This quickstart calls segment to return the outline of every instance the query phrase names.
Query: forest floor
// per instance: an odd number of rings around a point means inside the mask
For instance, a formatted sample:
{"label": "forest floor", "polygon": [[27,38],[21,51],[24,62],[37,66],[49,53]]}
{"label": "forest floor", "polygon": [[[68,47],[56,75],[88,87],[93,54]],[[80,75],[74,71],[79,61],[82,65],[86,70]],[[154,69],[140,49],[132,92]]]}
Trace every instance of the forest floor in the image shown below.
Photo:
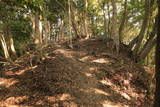
{"label": "forest floor", "polygon": [[49,47],[43,50],[45,52],[44,57],[42,62],[37,64],[34,61],[35,56],[30,53],[23,56],[16,61],[20,66],[16,65],[12,66],[7,66],[4,70],[0,72],[0,107],[150,107],[152,103],[148,100],[147,93],[147,87],[146,78],[144,74],[144,69],[143,69],[128,58],[124,51],[118,55],[114,52],[110,50],[110,46],[105,44],[101,39],[95,38],[87,40],[80,40],[77,42],[73,43],[73,49],[68,49],[65,43],[61,44],[50,45]]}

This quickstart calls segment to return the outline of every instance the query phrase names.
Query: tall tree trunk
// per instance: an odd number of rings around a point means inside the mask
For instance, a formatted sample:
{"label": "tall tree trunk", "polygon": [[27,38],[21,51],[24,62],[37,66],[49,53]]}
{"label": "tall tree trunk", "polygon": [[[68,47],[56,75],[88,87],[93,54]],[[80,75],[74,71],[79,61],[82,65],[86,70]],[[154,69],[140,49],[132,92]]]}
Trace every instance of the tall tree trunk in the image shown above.
{"label": "tall tree trunk", "polygon": [[18,57],[16,55],[16,51],[14,46],[14,42],[12,36],[11,29],[8,24],[5,31],[6,33],[6,35],[5,35],[8,41],[7,40],[8,52],[9,50],[11,57],[12,55],[14,59],[15,58]]}
{"label": "tall tree trunk", "polygon": [[145,58],[151,50],[155,44],[156,42],[156,33],[157,29],[156,31],[157,25],[157,20],[156,20],[152,31],[149,35],[149,37],[147,41],[143,47],[138,54],[140,56],[140,60],[144,60]]}
{"label": "tall tree trunk", "polygon": [[10,57],[7,45],[3,34],[1,32],[0,34],[0,40],[3,51],[5,57],[8,61],[10,58]]}
{"label": "tall tree trunk", "polygon": [[[146,15],[145,16],[148,17],[148,19],[147,19],[146,18],[143,20],[143,23],[141,28],[141,30],[138,36],[133,39],[129,44],[129,48],[131,51],[133,48],[138,43],[138,40],[140,43],[139,39],[141,34],[142,35],[141,37],[142,37],[143,40],[143,37],[142,36],[144,36],[145,31],[144,31],[144,28],[146,30],[147,26],[146,27],[145,26],[143,26],[144,22],[146,22],[145,20],[147,20],[147,24],[149,20],[149,15],[152,15],[152,13],[154,8],[154,3],[155,3],[155,0],[151,0],[150,4],[147,4],[147,5],[150,5],[149,7],[151,8],[148,8],[150,11],[148,12],[147,10],[147,7],[145,3],[145,9],[146,10],[145,13]],[[134,51],[138,51],[138,49],[140,45],[139,46],[137,46],[137,50]],[[137,20],[135,21],[133,23],[137,22]],[[136,52],[134,53],[137,54]],[[149,12],[151,12],[149,13]],[[147,1],[146,1],[147,2]],[[144,27],[145,27],[145,28]],[[129,29],[130,29],[130,28]],[[143,32],[142,31],[143,31]],[[142,40],[141,40],[142,41]]]}
{"label": "tall tree trunk", "polygon": [[44,43],[47,45],[49,39],[48,39],[50,35],[50,25],[49,21],[45,18],[44,23],[44,31],[43,35]]}
{"label": "tall tree trunk", "polygon": [[58,35],[61,40],[63,38],[64,30],[64,22],[62,18],[61,20],[60,27]]}
{"label": "tall tree trunk", "polygon": [[122,38],[124,31],[124,29],[127,17],[127,0],[125,0],[124,7],[123,17],[119,28],[119,38],[121,43],[123,40],[123,36]]}
{"label": "tall tree trunk", "polygon": [[42,43],[42,22],[40,21],[40,17],[37,13],[35,16],[34,23],[35,23],[34,34],[34,41],[37,46],[41,45]]}
{"label": "tall tree trunk", "polygon": [[68,13],[69,17],[68,15],[69,19],[68,17],[69,25],[69,47],[72,48],[73,48],[72,39],[72,33],[71,20],[71,2],[72,1],[68,0]]}
{"label": "tall tree trunk", "polygon": [[[111,33],[110,26],[111,22],[110,9],[109,1],[108,0],[107,5],[108,17],[108,37],[110,38],[111,38]],[[109,37],[109,36],[110,36],[110,37]]]}
{"label": "tall tree trunk", "polygon": [[117,8],[115,0],[111,0],[112,5],[113,9],[112,23],[112,35],[115,45],[117,53],[119,53],[119,39],[118,28],[117,15]]}
{"label": "tall tree trunk", "polygon": [[156,79],[156,85],[155,96],[154,103],[153,107],[160,107],[160,54],[159,56],[160,50],[160,0],[157,0],[158,8],[158,18],[157,33],[157,39],[156,54],[156,71],[155,75]]}
{"label": "tall tree trunk", "polygon": [[75,15],[77,11],[73,6],[71,9],[71,17],[72,21],[71,19],[72,23],[72,26],[77,38],[81,38],[81,33],[80,35],[79,27],[76,20],[76,15]]}
{"label": "tall tree trunk", "polygon": [[16,55],[16,51],[14,46],[14,42],[13,39],[10,25],[8,23],[4,23],[5,26],[3,28],[3,33],[4,39],[6,42],[7,48],[11,58],[15,59],[17,56]]}
{"label": "tall tree trunk", "polygon": [[88,16],[86,15],[88,15],[87,11],[88,5],[88,0],[85,0],[85,5],[84,18],[84,26],[86,39],[90,37],[88,30]]}
{"label": "tall tree trunk", "polygon": [[32,32],[32,36],[31,34],[33,41],[35,38],[35,15],[31,15],[31,20]]}
{"label": "tall tree trunk", "polygon": [[41,61],[42,57],[42,35],[43,37],[42,27],[41,16],[37,14],[35,14],[34,16],[34,20],[33,24],[34,22],[33,26],[34,24],[33,28],[34,26],[33,31],[34,35],[33,33],[34,42],[36,46],[36,49],[38,52],[39,53],[36,61],[39,62]]}
{"label": "tall tree trunk", "polygon": [[145,0],[145,13],[144,20],[143,21],[141,30],[138,36],[138,40],[136,44],[135,43],[135,47],[133,51],[133,54],[136,56],[138,52],[141,45],[141,43],[144,37],[146,29],[148,25],[150,13],[150,0]]}
{"label": "tall tree trunk", "polygon": [[[150,52],[155,45],[156,43],[156,39],[154,38],[148,41],[143,49],[143,51],[139,54],[140,58],[141,61],[145,59],[146,57]],[[155,35],[155,37],[156,37],[156,36]]]}
{"label": "tall tree trunk", "polygon": [[106,3],[105,1],[103,7],[103,11],[104,23],[104,33],[105,39],[107,36],[107,21],[106,14],[107,12],[105,8],[106,4]]}

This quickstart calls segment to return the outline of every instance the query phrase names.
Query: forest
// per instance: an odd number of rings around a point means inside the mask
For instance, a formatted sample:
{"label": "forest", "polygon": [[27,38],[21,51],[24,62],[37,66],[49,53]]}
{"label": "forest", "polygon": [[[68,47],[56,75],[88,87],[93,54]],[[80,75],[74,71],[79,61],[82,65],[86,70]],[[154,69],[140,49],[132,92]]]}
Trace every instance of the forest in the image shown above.
{"label": "forest", "polygon": [[160,107],[160,0],[0,0],[0,107]]}

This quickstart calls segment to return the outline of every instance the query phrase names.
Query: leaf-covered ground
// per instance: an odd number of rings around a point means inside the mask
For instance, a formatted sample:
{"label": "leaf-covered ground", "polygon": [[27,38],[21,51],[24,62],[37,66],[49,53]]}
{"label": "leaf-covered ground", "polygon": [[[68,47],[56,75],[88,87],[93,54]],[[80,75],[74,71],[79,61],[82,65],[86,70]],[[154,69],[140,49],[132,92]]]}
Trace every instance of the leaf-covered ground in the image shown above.
{"label": "leaf-covered ground", "polygon": [[1,73],[0,82],[0,107],[150,107],[152,103],[148,100],[147,93],[147,87],[146,78],[144,75],[144,70],[128,58],[124,51],[118,55],[110,49],[110,45],[106,45],[101,39],[93,38],[89,40],[81,40],[74,43],[73,49],[69,49],[65,44],[58,44],[52,45],[44,50],[45,54],[42,63],[35,63],[34,59],[37,57],[33,54],[27,54],[17,60],[17,63],[22,66],[15,65],[6,67]]}

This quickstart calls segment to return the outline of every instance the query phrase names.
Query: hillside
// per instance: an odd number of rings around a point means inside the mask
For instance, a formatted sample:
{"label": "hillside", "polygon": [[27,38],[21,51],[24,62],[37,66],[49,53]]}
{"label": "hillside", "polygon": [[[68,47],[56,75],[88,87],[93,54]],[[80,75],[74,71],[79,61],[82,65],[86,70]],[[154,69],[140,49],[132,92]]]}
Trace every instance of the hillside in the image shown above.
{"label": "hillside", "polygon": [[65,43],[51,45],[44,49],[44,57],[41,63],[35,63],[34,59],[37,57],[33,53],[27,54],[19,58],[16,65],[11,65],[5,66],[1,72],[0,85],[0,107],[150,107],[150,103],[147,96],[147,85],[146,78],[144,74],[144,70],[138,65],[131,60],[125,52],[119,54],[119,55],[110,49],[109,40],[107,45],[100,39],[96,38],[92,38],[88,40],[80,40],[73,43],[73,49],[68,48]]}

